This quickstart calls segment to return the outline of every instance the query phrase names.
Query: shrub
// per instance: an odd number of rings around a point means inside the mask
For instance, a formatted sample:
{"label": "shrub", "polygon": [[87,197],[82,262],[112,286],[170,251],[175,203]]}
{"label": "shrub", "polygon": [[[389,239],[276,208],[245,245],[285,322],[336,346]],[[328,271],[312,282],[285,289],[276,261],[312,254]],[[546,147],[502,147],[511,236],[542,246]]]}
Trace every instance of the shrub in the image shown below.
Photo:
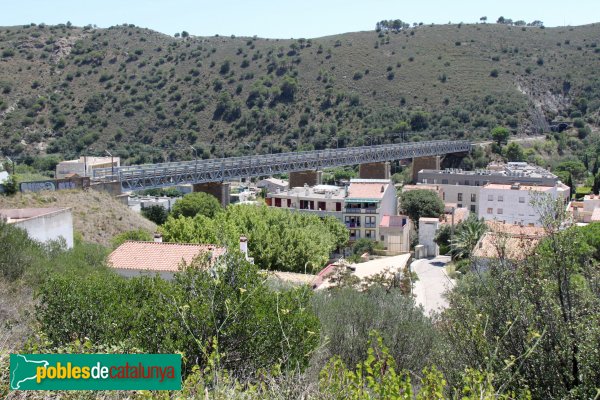
{"label": "shrub", "polygon": [[218,213],[222,211],[222,207],[217,198],[209,194],[201,192],[187,194],[181,199],[174,203],[171,214],[176,218],[180,216],[187,217],[194,217],[197,215],[201,215],[212,219]]}

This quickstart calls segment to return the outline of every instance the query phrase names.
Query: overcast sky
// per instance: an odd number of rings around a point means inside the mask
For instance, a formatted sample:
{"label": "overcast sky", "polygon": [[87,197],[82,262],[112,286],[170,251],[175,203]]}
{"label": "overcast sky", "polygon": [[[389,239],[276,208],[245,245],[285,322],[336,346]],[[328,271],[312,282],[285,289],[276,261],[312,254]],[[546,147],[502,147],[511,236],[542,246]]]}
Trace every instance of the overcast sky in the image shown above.
{"label": "overcast sky", "polygon": [[563,1],[513,0],[493,1],[471,0],[415,0],[411,1],[387,0],[305,0],[301,1],[281,0],[276,1],[264,0],[235,1],[231,0],[183,0],[177,1],[147,0],[0,0],[0,26],[21,25],[33,22],[51,24],[70,22],[79,26],[95,24],[99,27],[107,27],[124,23],[131,23],[171,35],[186,29],[191,35],[210,36],[215,34],[277,38],[311,38],[347,32],[373,29],[377,21],[384,19],[400,19],[408,23],[419,22],[439,24],[465,22],[478,22],[480,17],[487,16],[489,22],[495,22],[499,16],[524,21],[542,20],[546,26],[578,25],[600,22],[600,0]]}

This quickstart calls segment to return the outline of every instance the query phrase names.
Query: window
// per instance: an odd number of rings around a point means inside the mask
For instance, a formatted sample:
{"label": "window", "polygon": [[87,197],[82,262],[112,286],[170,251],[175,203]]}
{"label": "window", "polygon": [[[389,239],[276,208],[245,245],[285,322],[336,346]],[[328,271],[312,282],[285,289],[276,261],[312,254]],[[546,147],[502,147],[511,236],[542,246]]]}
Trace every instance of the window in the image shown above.
{"label": "window", "polygon": [[471,202],[476,202],[476,194],[471,194]]}
{"label": "window", "polygon": [[425,184],[429,183],[428,182],[428,181],[425,177],[423,180],[424,185]]}
{"label": "window", "polygon": [[376,217],[374,216],[366,216],[365,219],[365,227],[369,228],[370,227],[375,227],[376,221]]}
{"label": "window", "polygon": [[524,203],[525,202],[525,198],[523,197],[519,197],[519,203]]}
{"label": "window", "polygon": [[342,203],[340,202],[336,202],[336,211],[342,211]]}
{"label": "window", "polygon": [[445,192],[442,192],[442,200],[445,200]]}
{"label": "window", "polygon": [[493,214],[493,208],[487,208],[487,214]]}
{"label": "window", "polygon": [[503,195],[498,195],[498,200],[499,202],[503,202]]}
{"label": "window", "polygon": [[350,240],[353,240],[360,239],[360,232],[359,230],[355,230],[351,229],[349,232]]}
{"label": "window", "polygon": [[380,238],[381,241],[383,242],[385,239],[384,235],[381,235]]}
{"label": "window", "polygon": [[281,198],[275,198],[275,207],[281,207]]}
{"label": "window", "polygon": [[473,213],[477,212],[476,211],[476,207],[475,205],[471,205],[470,207],[470,211]]}
{"label": "window", "polygon": [[442,179],[442,184],[448,184],[448,179]]}
{"label": "window", "polygon": [[489,194],[491,195],[488,195],[488,201],[493,201],[494,199],[493,195]]}
{"label": "window", "polygon": [[475,186],[479,186],[480,181],[479,183],[479,181],[475,181]]}
{"label": "window", "polygon": [[291,199],[287,199],[287,208],[291,208],[292,204],[292,200]]}
{"label": "window", "polygon": [[365,238],[372,239],[376,239],[376,232],[375,230],[371,230],[367,229],[366,231],[365,229]]}
{"label": "window", "polygon": [[466,186],[470,185],[470,181],[469,180],[465,180],[465,184]]}
{"label": "window", "polygon": [[360,217],[356,216],[346,216],[345,219],[345,223],[347,227],[351,228],[360,227],[361,225],[360,221]]}
{"label": "window", "polygon": [[457,208],[462,208],[463,206],[463,204],[462,203],[458,203],[457,206]]}
{"label": "window", "polygon": [[324,202],[319,201],[318,204],[318,209],[324,211],[326,210],[326,203]]}
{"label": "window", "polygon": [[497,210],[497,214],[499,214],[499,215],[503,214],[503,210],[502,208],[498,208]]}
{"label": "window", "polygon": [[462,193],[458,193],[457,199],[458,201],[462,201],[463,199],[463,195]]}

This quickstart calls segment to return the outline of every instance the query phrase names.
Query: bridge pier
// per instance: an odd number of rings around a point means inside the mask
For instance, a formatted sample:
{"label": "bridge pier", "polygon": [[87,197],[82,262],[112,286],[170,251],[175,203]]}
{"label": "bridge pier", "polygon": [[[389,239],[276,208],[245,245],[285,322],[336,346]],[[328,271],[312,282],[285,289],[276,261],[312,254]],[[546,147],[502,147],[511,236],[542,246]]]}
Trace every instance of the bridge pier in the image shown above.
{"label": "bridge pier", "polygon": [[211,195],[217,198],[223,207],[227,207],[230,202],[230,184],[225,182],[207,182],[209,183],[192,184],[192,192],[203,192]]}
{"label": "bridge pier", "polygon": [[289,188],[298,187],[303,187],[305,184],[309,186],[313,186],[318,185],[322,183],[322,171],[315,171],[312,170],[308,171],[290,172],[289,175]]}
{"label": "bridge pier", "polygon": [[362,179],[390,179],[391,175],[390,170],[390,162],[377,162],[375,163],[365,163],[359,165],[359,177]]}
{"label": "bridge pier", "polygon": [[432,169],[439,170],[441,163],[441,156],[427,156],[425,157],[416,157],[412,159],[412,179],[413,183],[417,181],[418,172],[423,169]]}

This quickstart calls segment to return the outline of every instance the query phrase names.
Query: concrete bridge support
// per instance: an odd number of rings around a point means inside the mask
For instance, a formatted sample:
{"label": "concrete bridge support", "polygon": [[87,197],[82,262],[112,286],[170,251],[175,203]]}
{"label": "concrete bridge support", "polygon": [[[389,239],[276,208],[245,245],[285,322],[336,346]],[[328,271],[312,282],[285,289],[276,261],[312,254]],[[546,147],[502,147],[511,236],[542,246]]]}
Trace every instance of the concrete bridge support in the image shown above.
{"label": "concrete bridge support", "polygon": [[441,156],[429,156],[427,157],[419,157],[413,158],[412,163],[412,181],[415,182],[417,181],[418,172],[423,169],[434,169],[439,170],[441,163]]}
{"label": "concrete bridge support", "polygon": [[377,162],[375,163],[365,163],[359,165],[359,177],[362,179],[390,179],[391,175],[390,170],[390,162]]}
{"label": "concrete bridge support", "polygon": [[298,172],[290,172],[289,177],[289,188],[298,187],[302,187],[306,184],[309,186],[313,186],[318,185],[322,183],[322,171],[302,171]]}
{"label": "concrete bridge support", "polygon": [[226,207],[230,202],[230,184],[225,182],[208,182],[210,183],[192,184],[192,192],[203,192],[211,195],[217,198],[223,207]]}

